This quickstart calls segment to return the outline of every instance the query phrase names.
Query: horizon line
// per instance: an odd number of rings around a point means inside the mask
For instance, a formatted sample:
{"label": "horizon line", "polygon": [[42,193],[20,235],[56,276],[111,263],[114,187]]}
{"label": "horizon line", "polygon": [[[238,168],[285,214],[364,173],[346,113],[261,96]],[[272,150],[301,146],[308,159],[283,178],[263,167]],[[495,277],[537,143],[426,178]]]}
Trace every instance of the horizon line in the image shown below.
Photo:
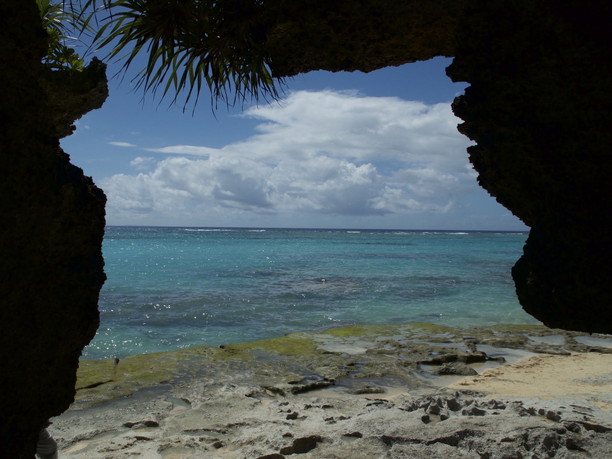
{"label": "horizon line", "polygon": [[359,228],[339,227],[335,228],[323,227],[268,227],[246,226],[200,226],[178,225],[119,225],[107,224],[104,228],[157,228],[180,229],[207,229],[230,230],[292,230],[297,231],[301,230],[324,231],[381,231],[396,232],[400,231],[407,232],[468,232],[508,233],[529,233],[530,229],[522,230],[519,229],[513,230],[477,229],[434,229],[430,228],[426,229],[384,228]]}

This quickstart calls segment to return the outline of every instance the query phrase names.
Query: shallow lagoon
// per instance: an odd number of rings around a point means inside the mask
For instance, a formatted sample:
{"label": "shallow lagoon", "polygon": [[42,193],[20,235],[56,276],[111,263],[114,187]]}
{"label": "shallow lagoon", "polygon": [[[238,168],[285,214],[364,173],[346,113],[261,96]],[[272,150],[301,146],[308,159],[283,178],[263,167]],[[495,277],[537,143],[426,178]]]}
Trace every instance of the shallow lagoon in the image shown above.
{"label": "shallow lagoon", "polygon": [[170,228],[144,227],[108,227],[104,242],[104,253],[108,278],[100,297],[101,325],[95,339],[84,351],[83,358],[96,359],[170,350],[196,346],[244,342],[280,336],[293,331],[316,331],[353,324],[393,324],[409,322],[427,322],[444,325],[465,327],[506,323],[538,323],[532,317],[523,312],[515,296],[510,269],[521,253],[526,233],[411,231]]}

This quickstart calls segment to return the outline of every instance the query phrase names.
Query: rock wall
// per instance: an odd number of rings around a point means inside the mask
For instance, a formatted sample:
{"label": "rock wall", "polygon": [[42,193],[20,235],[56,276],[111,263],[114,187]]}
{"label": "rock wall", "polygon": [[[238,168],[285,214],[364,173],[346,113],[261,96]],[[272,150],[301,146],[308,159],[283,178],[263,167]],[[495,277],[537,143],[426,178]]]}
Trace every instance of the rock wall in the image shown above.
{"label": "rock wall", "polygon": [[522,256],[512,271],[520,303],[526,311],[550,327],[591,332],[612,333],[608,231],[610,221],[606,196],[610,196],[609,154],[612,143],[611,117],[612,101],[609,45],[612,41],[612,3],[604,1],[526,1],[488,2],[466,9],[459,32],[456,56],[447,73],[453,80],[469,82],[471,86],[454,102],[453,109],[464,122],[458,129],[478,144],[468,148],[470,159],[479,174],[478,182],[501,203],[532,228]]}
{"label": "rock wall", "polygon": [[[464,96],[455,99],[454,112],[465,121],[459,130],[478,143],[468,151],[482,187],[532,228],[523,254],[512,271],[522,308],[548,326],[580,331],[612,333],[608,231],[610,221],[606,196],[610,195],[609,167],[611,95],[609,46],[611,42],[612,2],[601,0],[587,2],[546,0],[486,1],[402,1],[316,2],[316,9],[308,0],[291,2],[293,12],[269,25],[268,39],[273,71],[282,76],[313,70],[368,70],[441,56],[456,56],[447,73],[453,80],[471,83]],[[288,4],[280,0],[265,4],[286,8]]]}
{"label": "rock wall", "polygon": [[453,56],[456,45],[457,28],[461,26],[459,22],[466,0],[387,0],[383,2],[375,0],[336,0],[332,2],[324,0],[271,0],[266,3],[264,24],[267,29],[266,46],[272,61],[274,73],[281,76],[288,76],[320,69],[332,71],[359,71],[367,72],[384,67],[395,66],[439,56]]}
{"label": "rock wall", "polygon": [[1,365],[0,380],[0,458],[33,457],[38,431],[47,419],[64,411],[73,400],[77,366],[81,350],[94,335],[98,324],[97,302],[99,291],[105,279],[101,247],[104,225],[104,195],[80,169],[70,164],[68,155],[59,147],[59,137],[72,132],[72,122],[86,112],[101,105],[107,95],[103,63],[93,63],[83,74],[51,72],[39,63],[46,50],[45,32],[41,29],[35,1],[3,0],[0,4],[0,338]]}

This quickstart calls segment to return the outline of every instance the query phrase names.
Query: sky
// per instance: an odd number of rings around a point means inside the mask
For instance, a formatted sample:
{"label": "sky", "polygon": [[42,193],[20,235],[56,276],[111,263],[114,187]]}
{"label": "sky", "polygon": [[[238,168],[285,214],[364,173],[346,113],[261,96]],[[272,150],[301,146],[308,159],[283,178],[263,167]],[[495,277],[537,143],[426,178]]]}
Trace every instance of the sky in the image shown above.
{"label": "sky", "polygon": [[[128,78],[111,78],[109,83],[110,95],[103,107],[88,114],[76,122],[77,132],[61,141],[65,152],[107,193],[107,225],[332,228],[475,230],[527,230],[522,223],[479,186],[465,150],[472,143],[457,131],[458,120],[449,108],[453,98],[462,93],[466,85],[452,83],[443,71],[451,60],[440,58],[367,73],[329,72],[317,71],[288,79],[280,100],[252,102],[231,109],[220,104],[214,111],[206,92],[194,109],[135,92]],[[113,77],[119,65],[111,63],[106,74]]]}

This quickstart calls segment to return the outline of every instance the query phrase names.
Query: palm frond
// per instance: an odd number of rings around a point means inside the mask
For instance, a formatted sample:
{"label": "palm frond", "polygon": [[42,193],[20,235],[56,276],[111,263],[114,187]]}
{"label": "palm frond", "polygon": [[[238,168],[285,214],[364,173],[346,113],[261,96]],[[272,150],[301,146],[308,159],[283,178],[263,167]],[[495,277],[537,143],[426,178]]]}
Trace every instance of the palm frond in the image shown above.
{"label": "palm frond", "polygon": [[65,3],[58,0],[36,0],[42,24],[48,35],[48,52],[42,62],[54,70],[69,68],[77,70],[83,70],[84,61],[69,44],[69,42],[77,42],[79,39],[73,36],[79,31],[87,31],[88,27],[85,26],[80,19],[80,12]]}
{"label": "palm frond", "polygon": [[261,2],[256,0],[84,0],[83,8],[91,12],[83,21],[88,27],[95,22],[100,26],[93,38],[95,49],[108,49],[105,59],[118,59],[121,63],[121,73],[125,74],[137,61],[136,57],[142,54],[146,55],[146,62],[133,79],[136,88],[145,93],[160,94],[162,99],[174,92],[173,103],[184,97],[184,109],[191,100],[197,104],[203,85],[207,85],[215,108],[220,100],[229,106],[250,99],[277,99],[284,80],[272,76],[270,59],[265,50],[265,35],[260,13]]}

